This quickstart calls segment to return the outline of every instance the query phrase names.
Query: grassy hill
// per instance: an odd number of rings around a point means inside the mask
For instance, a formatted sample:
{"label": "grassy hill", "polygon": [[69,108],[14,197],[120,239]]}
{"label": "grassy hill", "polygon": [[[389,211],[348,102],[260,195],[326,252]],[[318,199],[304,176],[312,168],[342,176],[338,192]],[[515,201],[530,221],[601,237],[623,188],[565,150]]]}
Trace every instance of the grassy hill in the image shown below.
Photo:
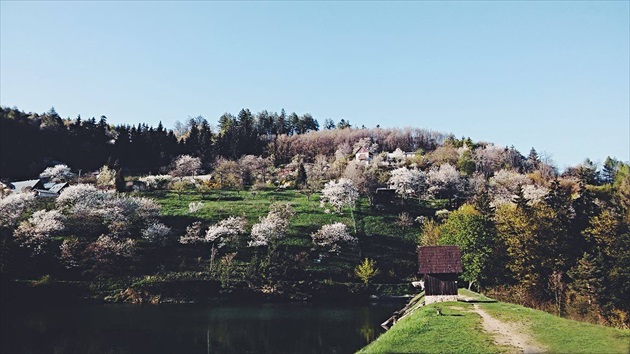
{"label": "grassy hill", "polygon": [[[360,353],[418,353],[422,352],[435,353],[487,353],[522,352],[515,346],[496,344],[496,335],[492,332],[484,330],[483,320],[478,311],[482,311],[508,328],[515,329],[515,335],[523,335],[545,352],[556,353],[630,353],[630,330],[623,330],[568,320],[540,311],[516,305],[498,302],[478,294],[460,289],[460,295],[469,298],[469,302],[449,302],[429,305],[419,308],[399,321],[388,331],[360,351]],[[442,316],[437,313],[436,308],[441,308]]]}
{"label": "grassy hill", "polygon": [[[140,193],[135,195],[151,198],[161,205],[160,221],[172,229],[162,243],[152,243],[142,239],[138,240],[139,247],[132,264],[125,271],[124,276],[110,275],[94,280],[83,278],[81,274],[63,269],[55,273],[47,268],[39,283],[52,283],[71,290],[84,297],[131,302],[209,301],[215,299],[250,299],[327,300],[368,301],[368,295],[402,295],[413,291],[409,282],[415,279],[417,238],[420,232],[420,224],[416,222],[401,228],[396,222],[400,213],[405,212],[413,219],[434,214],[436,209],[444,207],[438,202],[434,205],[422,205],[416,200],[397,200],[370,206],[366,197],[360,199],[354,212],[357,229],[356,234],[349,209],[340,213],[328,212],[320,206],[318,193],[308,196],[295,190],[276,190],[270,189],[257,191],[213,190],[208,192],[160,190]],[[247,231],[238,242],[221,248],[211,267],[211,246],[207,244],[181,244],[178,240],[195,221],[201,221],[203,229],[231,216],[244,216],[247,220]],[[291,204],[296,214],[290,221],[286,236],[273,251],[273,259],[267,248],[246,247],[251,227],[268,214],[270,205],[277,202]],[[358,242],[343,246],[339,255],[314,247],[311,235],[324,225],[337,222],[345,223]],[[366,257],[375,260],[380,272],[367,288],[354,273],[354,269]],[[31,290],[45,292],[47,287],[42,286],[31,289],[23,284],[12,284],[16,294]],[[188,206],[192,202],[203,202],[200,210],[191,213]],[[39,278],[34,276],[21,278],[31,281]],[[229,264],[223,260],[231,256]]]}
{"label": "grassy hill", "polygon": [[[245,216],[248,223],[248,229],[268,213],[270,204],[277,202],[291,203],[297,214],[291,221],[286,238],[282,240],[280,246],[290,254],[311,253],[307,267],[308,278],[320,282],[359,282],[354,273],[354,269],[365,256],[375,260],[381,273],[374,283],[401,284],[408,285],[415,275],[416,250],[417,238],[420,232],[420,227],[418,223],[403,228],[396,224],[400,213],[406,212],[413,218],[423,215],[433,215],[436,208],[430,205],[420,205],[417,200],[405,202],[401,201],[374,206],[370,206],[366,198],[361,198],[355,211],[358,244],[342,250],[341,255],[331,255],[320,261],[316,261],[318,251],[314,249],[310,235],[323,225],[338,222],[345,223],[354,235],[353,222],[349,211],[345,209],[341,215],[331,212],[320,206],[318,193],[308,197],[294,190],[285,190],[277,191],[270,189],[261,191],[213,191],[203,194],[196,192],[186,192],[179,195],[172,191],[160,191],[145,193],[146,196],[153,198],[162,206],[162,217],[165,223],[173,228],[173,235],[183,235],[187,226],[196,221],[202,221],[206,226],[231,216]],[[236,262],[244,269],[254,255],[255,250],[243,246],[239,247]],[[192,270],[202,270],[209,259],[207,250],[200,254],[201,264],[188,264],[185,268]],[[190,202],[202,202],[203,206],[198,212],[189,213],[188,206]],[[184,254],[196,246],[178,245]],[[186,254],[185,259],[198,258]],[[179,260],[173,260],[171,264],[179,264]],[[201,246],[201,251],[209,248]]]}

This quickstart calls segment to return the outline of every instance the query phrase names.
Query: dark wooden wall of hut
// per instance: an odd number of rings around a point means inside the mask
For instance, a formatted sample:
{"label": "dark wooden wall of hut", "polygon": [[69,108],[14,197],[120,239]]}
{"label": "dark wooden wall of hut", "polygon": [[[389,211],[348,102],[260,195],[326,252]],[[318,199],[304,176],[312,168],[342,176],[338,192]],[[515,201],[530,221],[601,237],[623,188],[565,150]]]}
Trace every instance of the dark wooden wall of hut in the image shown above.
{"label": "dark wooden wall of hut", "polygon": [[436,274],[428,275],[428,274],[424,276],[425,285],[425,295],[457,295],[457,275],[453,274]]}

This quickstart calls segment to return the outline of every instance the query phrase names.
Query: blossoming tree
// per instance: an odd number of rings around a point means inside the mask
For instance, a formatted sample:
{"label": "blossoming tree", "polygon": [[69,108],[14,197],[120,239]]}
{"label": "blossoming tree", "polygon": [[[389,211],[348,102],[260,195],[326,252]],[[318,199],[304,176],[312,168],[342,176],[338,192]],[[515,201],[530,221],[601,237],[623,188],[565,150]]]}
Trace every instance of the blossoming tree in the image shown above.
{"label": "blossoming tree", "polygon": [[201,166],[201,161],[199,158],[188,155],[181,155],[174,160],[173,165],[173,169],[169,172],[173,177],[177,177],[181,178],[187,176],[193,176],[200,172]]}
{"label": "blossoming tree", "polygon": [[315,245],[329,251],[329,252],[338,254],[340,252],[342,243],[353,243],[357,242],[357,238],[349,234],[347,230],[347,226],[342,223],[338,222],[332,224],[324,225],[316,232],[310,235]]}
{"label": "blossoming tree", "polygon": [[465,181],[455,167],[447,163],[433,168],[427,173],[427,182],[428,186],[427,193],[431,198],[445,198],[451,200],[462,196],[465,190]]}
{"label": "blossoming tree", "polygon": [[75,177],[75,173],[72,173],[70,167],[64,164],[58,164],[54,166],[46,168],[40,175],[40,178],[50,178],[54,182],[66,182]]}
{"label": "blossoming tree", "polygon": [[229,244],[234,245],[238,243],[238,237],[245,233],[246,219],[242,217],[232,217],[222,220],[215,224],[210,226],[204,234],[201,230],[201,223],[197,222],[187,228],[187,233],[180,238],[180,243],[184,244],[199,243],[208,243],[212,244],[210,265],[211,269],[214,267],[214,260],[218,252],[217,247],[221,248]]}
{"label": "blossoming tree", "polygon": [[27,221],[23,221],[15,231],[14,235],[21,247],[29,248],[33,255],[45,253],[45,247],[50,241],[52,236],[65,228],[63,221],[65,218],[59,211],[55,210],[48,211],[44,210],[38,210]]}
{"label": "blossoming tree", "polygon": [[320,206],[323,207],[327,204],[330,204],[337,213],[341,213],[343,208],[349,208],[353,222],[355,232],[356,234],[356,221],[354,215],[354,210],[359,197],[359,193],[353,182],[351,180],[344,178],[340,178],[337,182],[333,181],[326,183],[321,193],[320,202]]}
{"label": "blossoming tree", "polygon": [[278,241],[284,238],[290,222],[290,220],[295,214],[295,212],[289,203],[275,203],[270,206],[270,210],[267,216],[261,218],[259,223],[253,225],[251,233],[251,238],[247,245],[250,247],[270,246],[271,250],[276,246]]}
{"label": "blossoming tree", "polygon": [[419,197],[422,193],[426,184],[426,174],[423,172],[416,169],[409,169],[406,167],[400,167],[400,168],[393,170],[390,175],[389,184],[396,192],[404,198],[413,197]]}
{"label": "blossoming tree", "polygon": [[24,216],[27,210],[33,206],[35,202],[35,195],[32,193],[15,193],[0,199],[0,228],[5,227],[12,228],[10,227],[15,227]]}

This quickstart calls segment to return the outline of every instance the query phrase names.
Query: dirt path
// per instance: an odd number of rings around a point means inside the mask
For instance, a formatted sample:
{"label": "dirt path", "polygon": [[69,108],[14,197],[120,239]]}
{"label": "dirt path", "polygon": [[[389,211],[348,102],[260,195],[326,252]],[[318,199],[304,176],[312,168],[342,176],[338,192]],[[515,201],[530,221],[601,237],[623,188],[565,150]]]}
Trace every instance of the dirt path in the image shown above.
{"label": "dirt path", "polygon": [[513,324],[500,321],[494,318],[474,304],[474,312],[478,313],[482,318],[483,322],[482,322],[484,330],[493,334],[495,341],[500,345],[508,345],[520,349],[519,352],[526,353],[545,353],[545,348],[534,341],[535,340],[518,328],[518,325]]}

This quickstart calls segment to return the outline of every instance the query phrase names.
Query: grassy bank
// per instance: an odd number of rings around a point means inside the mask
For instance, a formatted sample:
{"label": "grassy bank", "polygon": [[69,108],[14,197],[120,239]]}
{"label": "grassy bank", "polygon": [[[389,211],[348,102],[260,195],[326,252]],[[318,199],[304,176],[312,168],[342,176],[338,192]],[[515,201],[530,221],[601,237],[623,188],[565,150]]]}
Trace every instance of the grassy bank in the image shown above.
{"label": "grassy bank", "polygon": [[[483,330],[481,317],[473,311],[473,303],[457,302],[448,302],[439,304],[432,304],[421,308],[398,322],[387,332],[382,335],[375,341],[360,351],[362,353],[388,353],[392,352],[403,353],[490,353],[519,352],[516,348],[496,345],[491,334]],[[538,343],[552,353],[628,353],[630,349],[630,331],[589,324],[563,319],[544,312],[527,308],[517,305],[495,302],[493,300],[465,290],[460,290],[460,294],[477,299],[476,306],[500,321],[517,324]],[[436,307],[442,309],[443,316],[438,315]]]}
{"label": "grassy bank", "polygon": [[[519,323],[526,326],[534,339],[546,347],[550,353],[630,353],[630,330],[624,330],[565,319],[550,314],[545,312],[517,305],[499,302],[479,303],[479,307],[495,318],[504,322]],[[482,301],[492,299],[464,290],[459,291],[465,295],[474,296]]]}
{"label": "grassy bank", "polygon": [[[423,352],[448,353],[491,353],[504,352],[508,349],[495,346],[491,336],[483,332],[481,328],[481,320],[477,314],[468,311],[469,305],[455,302],[432,304],[421,308],[396,323],[390,330],[383,334],[375,341],[360,351],[360,353],[419,353]],[[436,307],[442,308],[442,317],[437,314]]]}

